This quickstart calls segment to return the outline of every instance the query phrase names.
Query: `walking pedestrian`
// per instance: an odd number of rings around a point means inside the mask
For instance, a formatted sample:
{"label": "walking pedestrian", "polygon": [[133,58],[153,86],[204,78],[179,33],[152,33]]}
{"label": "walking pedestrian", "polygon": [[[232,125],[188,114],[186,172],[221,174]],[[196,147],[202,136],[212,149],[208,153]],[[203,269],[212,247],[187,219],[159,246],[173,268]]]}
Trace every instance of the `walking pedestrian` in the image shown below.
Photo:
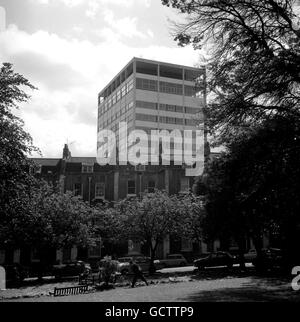
{"label": "walking pedestrian", "polygon": [[147,287],[148,285],[148,283],[144,276],[140,267],[135,263],[134,263],[132,259],[130,262],[130,267],[133,274],[134,274],[131,287],[134,288],[136,282],[139,278],[146,283]]}

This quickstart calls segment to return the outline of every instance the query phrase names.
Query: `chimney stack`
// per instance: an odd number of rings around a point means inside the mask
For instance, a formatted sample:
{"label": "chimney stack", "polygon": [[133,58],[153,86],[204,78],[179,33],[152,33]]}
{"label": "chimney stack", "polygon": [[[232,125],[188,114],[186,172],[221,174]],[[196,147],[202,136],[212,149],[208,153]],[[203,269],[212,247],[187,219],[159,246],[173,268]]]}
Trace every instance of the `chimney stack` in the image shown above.
{"label": "chimney stack", "polygon": [[70,159],[71,157],[71,153],[69,149],[67,144],[65,144],[63,151],[63,159],[66,160]]}

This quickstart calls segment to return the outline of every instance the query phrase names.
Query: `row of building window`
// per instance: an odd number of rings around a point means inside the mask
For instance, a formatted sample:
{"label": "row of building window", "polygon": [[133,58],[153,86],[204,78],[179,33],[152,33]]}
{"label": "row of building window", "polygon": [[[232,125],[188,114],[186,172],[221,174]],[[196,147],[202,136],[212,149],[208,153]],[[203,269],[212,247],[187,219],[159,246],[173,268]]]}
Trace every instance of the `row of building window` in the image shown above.
{"label": "row of building window", "polygon": [[133,63],[130,63],[128,67],[121,72],[106,88],[100,95],[99,93],[99,102],[101,103],[107,98],[117,89],[122,86],[127,79],[133,74]]}
{"label": "row of building window", "polygon": [[136,64],[136,71],[137,73],[150,75],[163,77],[175,79],[179,80],[196,81],[204,81],[204,70],[200,70],[184,69],[181,67],[176,67],[168,65],[161,64],[159,65],[155,63],[141,62],[137,61]]}
{"label": "row of building window", "polygon": [[[131,102],[127,104],[120,107],[119,108],[118,110],[116,109],[111,112],[115,112],[116,113],[111,113],[117,118],[124,114],[133,108],[134,104],[135,103]],[[99,117],[104,116],[104,117],[108,115],[107,111],[105,112],[103,108],[104,107],[100,108],[99,109]]]}
{"label": "row of building window", "polygon": [[[142,108],[147,109],[164,111],[180,113],[192,114],[196,114],[200,110],[198,108],[174,105],[166,104],[160,104],[152,102],[138,101],[136,101],[136,107],[138,108]],[[112,115],[110,119],[106,120],[104,120],[108,123],[103,125],[106,126],[115,120],[119,119],[122,115],[129,111],[133,108],[134,104],[133,102],[129,102],[131,103],[125,105],[122,107]],[[103,106],[99,108],[99,114],[98,116],[100,120],[100,118],[104,118],[105,119],[107,114],[104,113],[106,113]]]}
{"label": "row of building window", "polygon": [[[105,183],[101,182],[99,182],[95,184],[95,198],[98,199],[105,199]],[[128,180],[127,183],[127,194],[130,195],[135,195],[137,194],[136,187],[136,181],[134,180]],[[190,188],[189,183],[189,179],[187,178],[181,178],[180,185],[180,192],[188,192]],[[80,183],[75,183],[74,185],[73,192],[75,196],[82,196],[83,194],[83,185]],[[153,180],[149,180],[146,187],[145,191],[149,193],[154,193],[156,188],[156,182]]]}
{"label": "row of building window", "polygon": [[[95,198],[101,199],[105,199],[105,183],[101,182],[99,182],[95,184]],[[75,196],[83,196],[83,187],[82,183],[75,183],[73,187],[73,192]]]}
{"label": "row of building window", "polygon": [[136,87],[137,89],[146,90],[157,92],[158,90],[158,82],[153,80],[147,79],[137,78],[136,81]]}
{"label": "row of building window", "polygon": [[[185,193],[189,192],[190,189],[189,178],[185,177],[180,179],[180,191],[181,193]],[[127,185],[127,194],[130,195],[136,195],[136,184],[135,180],[128,180]],[[154,193],[156,188],[156,184],[155,181],[149,180],[146,188],[145,191],[149,193]]]}
{"label": "row of building window", "polygon": [[201,92],[200,89],[192,86],[188,86],[188,85],[183,86],[180,84],[171,83],[167,82],[159,82],[154,80],[138,78],[136,80],[136,88],[138,89],[157,92],[158,90],[158,83],[159,85],[159,91],[163,93],[179,95],[190,96],[194,97],[196,96],[200,96],[199,92]]}
{"label": "row of building window", "polygon": [[174,105],[164,104],[160,104],[160,110],[162,111],[175,112],[179,113],[183,113],[186,108],[186,107]]}
{"label": "row of building window", "polygon": [[[42,165],[34,165],[36,166],[31,166],[29,170],[30,174],[34,175],[43,173],[42,172]],[[94,165],[88,164],[82,164],[81,172],[84,173],[93,173],[94,171]],[[53,172],[52,171],[48,171],[48,174],[53,174]]]}
{"label": "row of building window", "polygon": [[100,131],[102,129],[106,129],[108,128],[112,130],[113,131],[117,129],[119,125],[118,122],[126,122],[128,126],[132,123],[133,123],[133,114],[128,114],[130,115],[122,116],[118,121],[117,119],[113,120],[112,118],[104,122],[99,123],[99,126],[98,131]]}
{"label": "row of building window", "polygon": [[182,113],[191,114],[195,114],[199,112],[199,108],[182,106],[166,104],[161,104],[150,102],[140,101],[136,101],[136,107],[138,108],[142,108],[147,109],[164,111],[171,112]]}
{"label": "row of building window", "polygon": [[184,121],[181,117],[181,119],[173,117],[160,117],[160,121],[161,123],[170,124],[176,124],[183,125],[184,123]]}
{"label": "row of building window", "polygon": [[105,128],[109,125],[115,121],[119,120],[121,121],[125,121],[129,122],[131,117],[132,120],[132,116],[129,115],[125,116],[125,113],[129,112],[133,108],[134,104],[133,102],[129,102],[131,103],[127,104],[122,108],[110,117],[109,118],[107,114],[104,115],[102,111],[102,113],[99,113],[99,117],[100,121],[99,126],[101,128]]}
{"label": "row of building window", "polygon": [[109,109],[119,101],[131,91],[133,90],[134,84],[134,80],[132,79],[126,83],[122,86],[117,89],[113,94],[103,101],[102,102],[99,98],[99,105],[103,103],[104,112],[108,111]]}
{"label": "row of building window", "polygon": [[183,86],[181,84],[177,84],[164,82],[160,82],[159,84],[160,92],[169,94],[182,95],[183,95]]}
{"label": "row of building window", "polygon": [[197,122],[196,120],[192,119],[185,119],[181,118],[169,117],[161,116],[161,117],[153,115],[141,114],[137,113],[136,116],[136,120],[149,122],[153,122],[155,123],[159,121],[160,123],[169,124],[174,124],[190,126],[196,126]]}
{"label": "row of building window", "polygon": [[139,108],[149,109],[154,110],[158,110],[158,103],[150,102],[140,101],[136,101],[136,107]]}
{"label": "row of building window", "polygon": [[[125,119],[125,121],[127,124],[127,132],[128,134],[132,132],[134,128],[132,119],[132,115],[131,117],[127,119],[129,120]],[[110,127],[111,131],[113,131],[113,132],[118,134],[119,129],[120,127],[118,123],[116,123]],[[118,143],[119,135],[116,136],[117,141]],[[127,137],[123,138],[126,139],[126,138]]]}
{"label": "row of building window", "polygon": [[158,122],[159,117],[154,115],[141,114],[137,113],[136,116],[136,120],[143,121],[152,122],[156,122],[154,123]]}
{"label": "row of building window", "polygon": [[93,173],[94,171],[94,167],[93,165],[83,164],[82,165],[82,173]]}

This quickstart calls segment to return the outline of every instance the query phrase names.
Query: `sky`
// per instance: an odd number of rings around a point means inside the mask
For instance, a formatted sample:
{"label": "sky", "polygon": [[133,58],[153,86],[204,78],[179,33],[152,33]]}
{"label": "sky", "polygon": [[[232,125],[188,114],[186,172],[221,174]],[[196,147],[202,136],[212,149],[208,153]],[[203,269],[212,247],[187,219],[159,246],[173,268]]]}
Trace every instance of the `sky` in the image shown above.
{"label": "sky", "polygon": [[22,105],[17,113],[25,122],[25,128],[33,138],[34,145],[40,149],[43,157],[54,158],[61,157],[64,144],[68,143],[73,156],[95,156],[97,136],[97,96],[101,89],[134,57],[138,57],[191,66],[197,65],[200,53],[189,47],[184,48],[178,47],[171,34],[172,28],[170,20],[178,19],[177,13],[162,5],[160,0],[0,0],[0,63],[9,62],[13,64],[15,71],[25,76],[38,90],[30,92],[31,100],[27,103]]}

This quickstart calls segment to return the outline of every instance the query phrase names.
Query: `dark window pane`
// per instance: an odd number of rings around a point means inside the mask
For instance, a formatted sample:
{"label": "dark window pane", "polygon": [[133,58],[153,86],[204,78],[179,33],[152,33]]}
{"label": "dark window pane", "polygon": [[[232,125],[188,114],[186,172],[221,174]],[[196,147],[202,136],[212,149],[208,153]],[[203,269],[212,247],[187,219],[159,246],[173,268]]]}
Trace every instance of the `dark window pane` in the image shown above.
{"label": "dark window pane", "polygon": [[160,76],[163,77],[175,79],[181,80],[183,77],[183,70],[180,68],[173,67],[165,65],[160,65]]}
{"label": "dark window pane", "polygon": [[136,66],[136,72],[139,73],[144,74],[157,76],[158,74],[158,66],[157,64],[153,64],[144,62],[141,62],[137,61]]}

